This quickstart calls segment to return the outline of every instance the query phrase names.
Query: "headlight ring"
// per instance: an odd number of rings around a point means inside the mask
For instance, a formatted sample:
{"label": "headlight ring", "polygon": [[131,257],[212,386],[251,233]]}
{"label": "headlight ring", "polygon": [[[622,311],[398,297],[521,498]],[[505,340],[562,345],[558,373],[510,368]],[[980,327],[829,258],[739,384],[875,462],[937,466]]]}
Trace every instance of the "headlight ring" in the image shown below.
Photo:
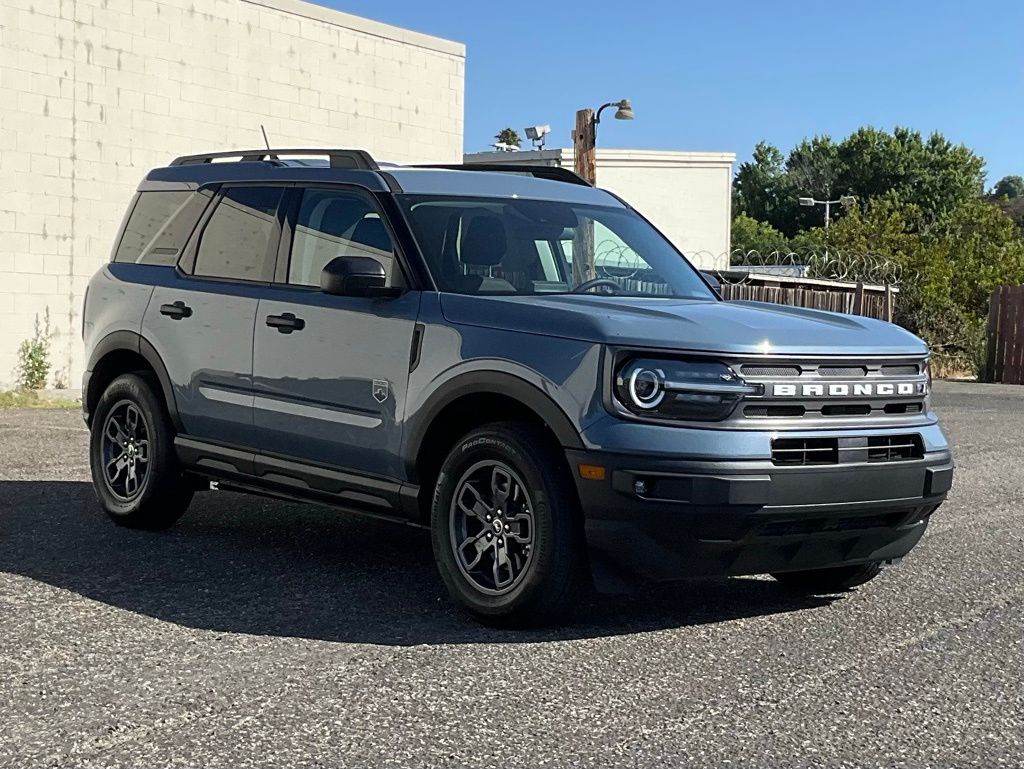
{"label": "headlight ring", "polygon": [[665,391],[664,387],[665,377],[664,371],[660,369],[636,368],[629,377],[628,391],[634,405],[639,408],[647,410],[656,408],[663,400],[665,396]]}

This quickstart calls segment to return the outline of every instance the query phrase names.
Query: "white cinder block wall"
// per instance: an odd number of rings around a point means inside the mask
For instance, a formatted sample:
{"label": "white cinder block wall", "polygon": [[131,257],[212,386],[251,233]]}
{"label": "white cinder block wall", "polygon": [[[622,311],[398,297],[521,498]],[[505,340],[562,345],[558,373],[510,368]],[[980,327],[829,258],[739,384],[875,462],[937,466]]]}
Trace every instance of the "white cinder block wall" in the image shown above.
{"label": "white cinder block wall", "polygon": [[53,329],[51,383],[78,387],[83,364],[80,331],[83,292],[91,275],[109,258],[112,241],[133,191],[146,171],[180,154],[262,146],[261,122],[275,146],[333,146],[366,148],[381,160],[459,162],[462,147],[465,46],[293,0],[0,0],[0,388],[13,385],[17,348],[48,308]]}

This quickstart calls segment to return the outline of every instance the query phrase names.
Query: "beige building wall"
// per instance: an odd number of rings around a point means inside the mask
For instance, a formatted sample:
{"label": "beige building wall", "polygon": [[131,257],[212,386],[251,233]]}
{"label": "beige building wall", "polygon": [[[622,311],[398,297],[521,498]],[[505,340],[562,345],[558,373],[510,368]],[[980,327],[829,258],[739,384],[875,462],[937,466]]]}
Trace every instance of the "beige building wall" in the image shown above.
{"label": "beige building wall", "polygon": [[[731,190],[733,153],[607,149],[597,148],[597,184],[623,198],[646,217],[698,267],[703,269],[728,268],[731,233]],[[495,162],[539,164],[573,168],[574,153],[566,148],[534,151],[469,153],[464,156],[465,162]]]}
{"label": "beige building wall", "polygon": [[458,162],[462,149],[465,46],[294,0],[0,0],[0,388],[13,384],[18,344],[33,334],[34,319],[51,313],[54,382],[77,387],[83,364],[80,331],[83,292],[91,275],[109,258],[112,241],[133,191],[146,172],[180,154],[262,146],[261,123],[275,146],[332,146],[366,148],[380,160]]}

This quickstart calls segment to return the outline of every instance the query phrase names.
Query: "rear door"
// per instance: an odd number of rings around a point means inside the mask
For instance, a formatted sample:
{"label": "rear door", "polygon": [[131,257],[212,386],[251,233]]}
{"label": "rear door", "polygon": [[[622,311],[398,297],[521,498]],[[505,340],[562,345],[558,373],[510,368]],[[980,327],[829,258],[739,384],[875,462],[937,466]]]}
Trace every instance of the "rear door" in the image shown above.
{"label": "rear door", "polygon": [[156,287],[143,322],[143,334],[158,351],[172,380],[177,408],[186,434],[194,438],[241,447],[254,447],[252,366],[253,334],[260,289],[271,281],[281,232],[279,210],[286,188],[281,186],[224,186],[186,250],[177,270],[168,272],[164,283]]}
{"label": "rear door", "polygon": [[257,315],[254,342],[255,425],[260,450],[267,454],[385,478],[398,478],[401,473],[399,453],[411,351],[420,298],[419,291],[407,291],[395,298],[342,297],[323,294],[319,289],[320,272],[327,262],[340,255],[372,256],[384,265],[390,286],[405,286],[406,278],[396,256],[394,241],[381,209],[370,195],[350,188],[296,188],[283,242],[277,282],[263,290]]}

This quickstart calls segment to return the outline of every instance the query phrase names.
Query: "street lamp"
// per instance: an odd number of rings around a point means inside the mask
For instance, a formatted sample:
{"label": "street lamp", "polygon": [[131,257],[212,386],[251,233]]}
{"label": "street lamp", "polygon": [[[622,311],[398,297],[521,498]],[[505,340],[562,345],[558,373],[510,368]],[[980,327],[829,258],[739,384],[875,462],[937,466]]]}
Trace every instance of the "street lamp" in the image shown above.
{"label": "street lamp", "polygon": [[596,112],[589,108],[577,111],[576,116],[576,126],[572,136],[574,144],[574,171],[592,184],[596,184],[596,126],[600,123],[602,111],[610,107],[616,107],[614,118],[618,120],[633,120],[635,116],[631,105],[628,99],[623,99],[616,101],[608,102],[600,106]]}
{"label": "street lamp", "polygon": [[830,224],[830,216],[831,206],[838,204],[845,207],[853,205],[857,199],[853,196],[849,195],[845,195],[836,200],[818,200],[812,197],[798,197],[800,206],[810,207],[816,205],[825,205],[825,221],[824,225],[827,229]]}
{"label": "street lamp", "polygon": [[632,107],[628,99],[623,99],[616,102],[609,102],[602,105],[598,110],[593,119],[594,126],[600,123],[601,114],[604,109],[613,106],[617,108],[613,118],[620,120],[633,120],[635,117]]}

